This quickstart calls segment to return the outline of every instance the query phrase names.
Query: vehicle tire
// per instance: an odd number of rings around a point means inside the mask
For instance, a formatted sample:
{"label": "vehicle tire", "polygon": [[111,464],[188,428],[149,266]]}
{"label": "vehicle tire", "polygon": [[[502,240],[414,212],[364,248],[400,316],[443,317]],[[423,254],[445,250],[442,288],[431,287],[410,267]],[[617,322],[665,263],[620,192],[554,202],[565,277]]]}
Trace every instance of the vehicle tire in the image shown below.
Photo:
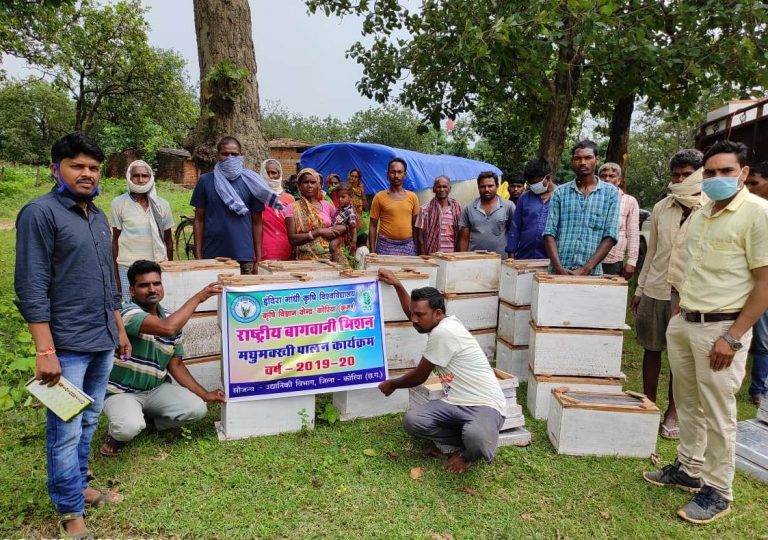
{"label": "vehicle tire", "polygon": [[174,234],[176,258],[178,260],[190,260],[195,258],[195,254],[194,231],[193,232],[194,223],[192,218],[182,216]]}

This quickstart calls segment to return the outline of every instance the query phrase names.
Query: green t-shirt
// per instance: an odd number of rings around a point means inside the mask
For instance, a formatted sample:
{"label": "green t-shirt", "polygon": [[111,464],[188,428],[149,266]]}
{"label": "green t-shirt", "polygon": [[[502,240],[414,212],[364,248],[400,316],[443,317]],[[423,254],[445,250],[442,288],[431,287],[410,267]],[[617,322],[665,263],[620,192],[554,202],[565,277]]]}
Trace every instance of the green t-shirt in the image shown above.
{"label": "green t-shirt", "polygon": [[[140,332],[142,321],[150,314],[140,306],[132,302],[128,302],[123,305],[121,313],[126,332],[130,340],[132,348],[132,354],[130,360],[123,360],[116,355],[114,361],[107,390],[109,394],[147,391],[155,388],[168,380],[167,367],[171,359],[175,356],[183,357],[183,348],[181,344],[181,331],[174,336],[168,337],[145,334]],[[158,305],[158,316],[162,319],[169,315],[162,307]]]}

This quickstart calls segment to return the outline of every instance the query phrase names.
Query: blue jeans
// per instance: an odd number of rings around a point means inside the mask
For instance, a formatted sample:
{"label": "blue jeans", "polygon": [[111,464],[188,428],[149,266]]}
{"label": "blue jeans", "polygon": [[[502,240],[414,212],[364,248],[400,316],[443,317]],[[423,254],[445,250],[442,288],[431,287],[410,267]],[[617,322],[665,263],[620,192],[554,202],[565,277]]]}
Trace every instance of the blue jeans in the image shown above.
{"label": "blue jeans", "polygon": [[768,379],[768,310],[758,319],[753,328],[753,340],[752,344],[753,364],[751,374],[751,384],[749,388],[749,396],[760,396],[765,395],[768,391],[766,384],[766,379]]}
{"label": "blue jeans", "polygon": [[46,444],[47,454],[48,493],[60,514],[72,513],[83,515],[85,500],[83,493],[87,486],[86,478],[89,462],[91,441],[95,432],[104,401],[107,384],[113,361],[114,350],[94,352],[57,351],[63,376],[94,399],[94,403],[69,422],[64,422],[49,410],[47,414]]}

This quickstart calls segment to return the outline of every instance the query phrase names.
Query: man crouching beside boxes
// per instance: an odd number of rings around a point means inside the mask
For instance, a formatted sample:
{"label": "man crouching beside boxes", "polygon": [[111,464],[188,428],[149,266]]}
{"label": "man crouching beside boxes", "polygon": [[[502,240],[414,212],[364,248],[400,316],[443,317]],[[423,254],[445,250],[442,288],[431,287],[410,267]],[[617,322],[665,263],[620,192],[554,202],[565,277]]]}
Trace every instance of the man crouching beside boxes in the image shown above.
{"label": "man crouching beside boxes", "polygon": [[[221,286],[215,283],[209,285],[195,295],[173,314],[167,313],[160,303],[164,297],[160,266],[155,262],[140,260],[132,264],[127,273],[130,287],[131,301],[124,304],[121,313],[132,348],[132,356],[126,360],[116,358],[109,379],[104,411],[109,420],[109,432],[99,452],[106,456],[116,455],[126,443],[134,438],[146,427],[145,416],[154,420],[156,428],[160,431],[178,428],[183,424],[201,419],[207,412],[206,402],[225,402],[224,393],[220,390],[208,392],[196,381],[182,361],[181,329],[188,321],[199,304],[222,291]],[[171,374],[178,384],[172,384],[167,374]]]}
{"label": "man crouching beside boxes", "polygon": [[446,460],[445,468],[450,472],[463,473],[478,459],[483,458],[488,462],[493,461],[498,443],[499,431],[504,422],[505,398],[488,360],[476,340],[456,317],[446,315],[444,298],[436,288],[428,287],[413,290],[410,297],[404,287],[391,271],[379,270],[380,280],[396,288],[403,311],[412,323],[417,332],[429,334],[426,348],[418,365],[400,377],[382,382],[378,387],[384,395],[389,396],[397,389],[416,387],[425,382],[434,370],[442,383],[444,397],[407,412],[404,418],[404,428],[409,434],[432,441],[435,445],[427,453]]}

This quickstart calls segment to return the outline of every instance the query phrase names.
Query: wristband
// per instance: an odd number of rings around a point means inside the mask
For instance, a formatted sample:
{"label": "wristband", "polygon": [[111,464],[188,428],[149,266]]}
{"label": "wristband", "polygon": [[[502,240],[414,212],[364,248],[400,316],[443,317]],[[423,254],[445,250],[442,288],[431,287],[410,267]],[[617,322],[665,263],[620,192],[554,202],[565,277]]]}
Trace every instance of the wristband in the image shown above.
{"label": "wristband", "polygon": [[49,348],[45,350],[36,352],[36,357],[49,356],[47,355],[55,354],[56,350],[52,347]]}

